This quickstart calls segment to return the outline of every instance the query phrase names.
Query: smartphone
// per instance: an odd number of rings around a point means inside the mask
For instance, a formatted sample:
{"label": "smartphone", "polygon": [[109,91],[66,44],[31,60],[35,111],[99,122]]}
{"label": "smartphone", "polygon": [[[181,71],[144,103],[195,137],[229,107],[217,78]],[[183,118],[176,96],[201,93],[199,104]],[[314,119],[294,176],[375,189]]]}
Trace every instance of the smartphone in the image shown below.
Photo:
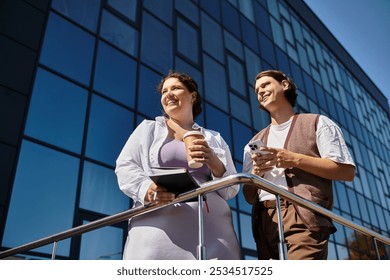
{"label": "smartphone", "polygon": [[251,152],[252,153],[259,153],[263,155],[268,154],[270,153],[266,151],[262,151],[261,152],[260,147],[265,146],[264,142],[260,139],[257,140],[253,141],[252,141],[248,143],[249,148],[250,146]]}

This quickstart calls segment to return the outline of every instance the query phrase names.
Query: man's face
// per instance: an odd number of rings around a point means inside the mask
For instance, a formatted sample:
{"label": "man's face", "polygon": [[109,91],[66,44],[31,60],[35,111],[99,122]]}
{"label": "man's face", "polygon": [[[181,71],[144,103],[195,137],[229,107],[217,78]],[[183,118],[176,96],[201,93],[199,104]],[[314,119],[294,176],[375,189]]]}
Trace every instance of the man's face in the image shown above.
{"label": "man's face", "polygon": [[257,98],[261,106],[262,106],[268,110],[270,109],[270,106],[276,105],[283,101],[283,102],[287,101],[283,92],[288,89],[288,85],[289,85],[287,80],[283,80],[282,82],[278,82],[277,80],[272,77],[268,76],[264,76],[256,80],[255,87],[255,91],[257,95]]}

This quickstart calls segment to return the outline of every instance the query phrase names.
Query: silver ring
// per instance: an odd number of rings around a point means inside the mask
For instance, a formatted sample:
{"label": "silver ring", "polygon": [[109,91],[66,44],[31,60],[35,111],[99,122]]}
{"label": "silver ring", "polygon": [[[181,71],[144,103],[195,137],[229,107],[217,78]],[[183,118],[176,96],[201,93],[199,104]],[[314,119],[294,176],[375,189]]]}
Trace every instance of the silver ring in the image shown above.
{"label": "silver ring", "polygon": [[156,200],[157,196],[157,191],[154,191],[153,196],[153,200]]}

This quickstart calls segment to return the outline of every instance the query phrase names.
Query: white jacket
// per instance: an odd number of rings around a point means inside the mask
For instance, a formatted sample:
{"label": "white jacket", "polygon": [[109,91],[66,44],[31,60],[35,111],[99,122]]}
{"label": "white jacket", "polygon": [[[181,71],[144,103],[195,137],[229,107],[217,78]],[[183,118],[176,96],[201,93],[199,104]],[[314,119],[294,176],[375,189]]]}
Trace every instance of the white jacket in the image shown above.
{"label": "white jacket", "polygon": [[[149,187],[153,182],[148,176],[151,172],[151,167],[159,166],[158,159],[158,153],[162,144],[166,138],[168,133],[168,129],[166,124],[165,117],[156,117],[155,121],[151,120],[145,120],[133,131],[121,152],[116,162],[116,167],[115,172],[117,175],[119,187],[125,194],[134,200],[136,206],[144,203],[144,198]],[[215,153],[225,166],[226,171],[223,177],[237,173],[231,155],[230,150],[227,144],[219,133],[202,127],[195,123],[192,129],[200,129],[204,134],[209,147],[212,148]],[[233,186],[218,190],[218,194],[226,200],[234,197],[239,192],[239,184]]]}

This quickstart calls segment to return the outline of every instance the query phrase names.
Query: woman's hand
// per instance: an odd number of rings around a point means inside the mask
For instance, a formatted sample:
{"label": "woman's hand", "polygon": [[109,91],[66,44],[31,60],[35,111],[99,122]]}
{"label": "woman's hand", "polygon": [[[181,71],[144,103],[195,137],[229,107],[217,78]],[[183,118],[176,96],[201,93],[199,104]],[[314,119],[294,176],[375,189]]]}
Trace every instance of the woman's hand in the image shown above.
{"label": "woman's hand", "polygon": [[212,148],[209,147],[207,141],[204,139],[195,139],[197,140],[193,140],[193,145],[189,147],[190,152],[190,156],[197,162],[200,162],[207,165],[210,169],[215,177],[222,177],[226,170],[225,167],[215,153]]}
{"label": "woman's hand", "polygon": [[149,202],[154,205],[160,205],[168,203],[175,199],[175,194],[171,192],[169,192],[163,187],[158,186],[154,183],[152,183],[148,189],[144,198],[145,202]]}

